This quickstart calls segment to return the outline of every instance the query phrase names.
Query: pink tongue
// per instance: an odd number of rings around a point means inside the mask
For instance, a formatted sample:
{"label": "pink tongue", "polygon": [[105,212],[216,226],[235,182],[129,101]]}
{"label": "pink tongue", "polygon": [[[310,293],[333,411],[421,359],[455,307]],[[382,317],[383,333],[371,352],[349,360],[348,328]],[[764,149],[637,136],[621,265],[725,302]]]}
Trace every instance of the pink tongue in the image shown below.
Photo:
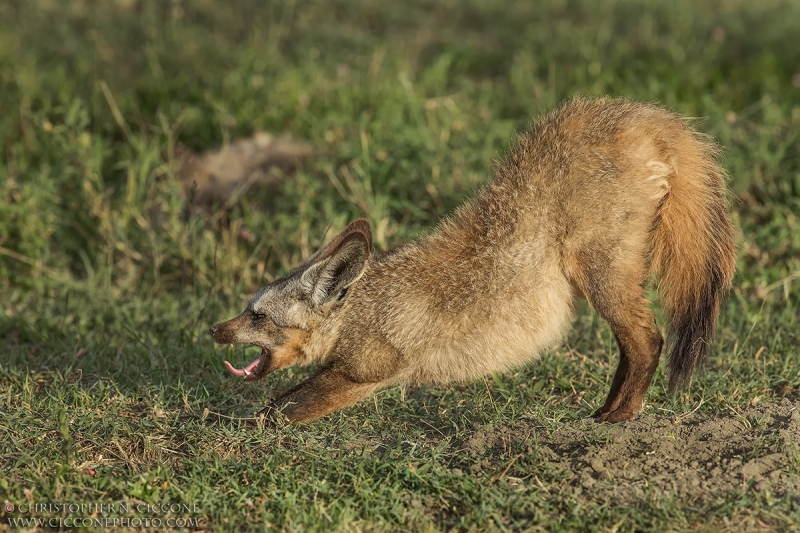
{"label": "pink tongue", "polygon": [[243,368],[239,370],[227,361],[224,361],[224,364],[228,371],[237,376],[245,378],[252,374],[255,369],[263,362],[265,355],[265,350],[262,350],[261,355]]}

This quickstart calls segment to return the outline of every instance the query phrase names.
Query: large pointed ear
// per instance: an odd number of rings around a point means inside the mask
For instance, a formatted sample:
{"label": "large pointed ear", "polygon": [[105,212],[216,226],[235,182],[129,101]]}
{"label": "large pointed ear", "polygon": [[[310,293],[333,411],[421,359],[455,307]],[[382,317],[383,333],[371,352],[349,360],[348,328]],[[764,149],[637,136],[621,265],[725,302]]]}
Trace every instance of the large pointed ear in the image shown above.
{"label": "large pointed ear", "polygon": [[369,222],[364,219],[357,219],[349,224],[344,230],[328,244],[321,249],[306,260],[305,264],[310,265],[326,258],[333,254],[345,240],[353,234],[358,233],[362,235],[367,244],[368,254],[372,249],[372,234]]}
{"label": "large pointed ear", "polygon": [[365,268],[366,262],[370,255],[372,244],[372,236],[369,224],[366,220],[360,219],[350,224],[333,241],[311,257],[307,262],[308,266],[301,277],[301,285],[304,291],[310,298],[313,304],[318,306],[337,298],[341,292],[360,278]]}

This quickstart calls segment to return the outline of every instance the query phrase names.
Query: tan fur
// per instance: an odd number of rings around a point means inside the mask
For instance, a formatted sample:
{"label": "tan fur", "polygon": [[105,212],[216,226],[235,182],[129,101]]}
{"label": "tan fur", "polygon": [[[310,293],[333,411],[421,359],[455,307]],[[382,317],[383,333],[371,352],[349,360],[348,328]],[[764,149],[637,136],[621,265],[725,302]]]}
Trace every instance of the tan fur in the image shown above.
{"label": "tan fur", "polygon": [[304,361],[304,348],[308,341],[310,335],[307,331],[287,328],[286,333],[286,341],[272,351],[273,370],[287,368]]}
{"label": "tan fur", "polygon": [[[706,351],[721,300],[731,285],[735,253],[725,199],[724,175],[716,161],[716,149],[675,114],[654,105],[608,99],[590,100],[574,99],[537,121],[496,168],[494,179],[425,238],[384,254],[370,254],[371,232],[365,221],[357,221],[305,264],[263,290],[247,308],[306,332],[301,349],[295,340],[289,341],[299,363],[323,362],[321,372],[271,404],[294,421],[306,421],[356,401],[380,387],[398,384],[419,385],[469,379],[523,365],[542,350],[561,341],[571,321],[575,296],[584,296],[610,324],[620,346],[620,362],[608,398],[595,416],[611,422],[631,419],[639,411],[659,361],[663,340],[642,290],[652,273],[660,277],[660,298],[672,325],[671,386],[685,382]],[[280,353],[275,333],[263,333],[234,341],[253,343]],[[218,343],[233,338],[213,333]]]}

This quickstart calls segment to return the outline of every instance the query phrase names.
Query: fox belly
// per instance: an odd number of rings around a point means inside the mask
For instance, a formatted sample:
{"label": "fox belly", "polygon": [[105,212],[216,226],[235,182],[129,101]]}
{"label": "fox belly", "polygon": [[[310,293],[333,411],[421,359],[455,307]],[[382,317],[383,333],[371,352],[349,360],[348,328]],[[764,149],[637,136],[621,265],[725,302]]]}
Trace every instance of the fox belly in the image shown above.
{"label": "fox belly", "polygon": [[494,297],[478,303],[474,308],[455,321],[448,317],[443,317],[436,327],[440,334],[433,336],[420,330],[420,339],[427,339],[417,348],[420,354],[403,380],[411,384],[442,384],[452,381],[463,381],[520,366],[536,357],[539,353],[561,341],[572,319],[573,311],[573,289],[565,277],[556,275],[548,280],[542,280],[525,290],[503,291],[502,297]]}

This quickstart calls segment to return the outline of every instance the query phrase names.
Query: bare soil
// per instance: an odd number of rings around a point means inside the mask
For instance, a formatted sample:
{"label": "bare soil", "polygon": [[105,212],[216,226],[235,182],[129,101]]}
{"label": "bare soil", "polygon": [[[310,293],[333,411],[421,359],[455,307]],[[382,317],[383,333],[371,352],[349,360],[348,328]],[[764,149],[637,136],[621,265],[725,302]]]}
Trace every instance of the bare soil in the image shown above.
{"label": "bare soil", "polygon": [[[731,411],[714,415],[698,413],[672,418],[659,415],[644,415],[633,421],[614,425],[599,424],[587,419],[565,424],[552,431],[521,420],[511,428],[480,427],[466,443],[467,451],[476,458],[512,439],[536,440],[539,445],[532,449],[563,478],[561,489],[569,493],[580,493],[601,500],[613,500],[619,504],[641,498],[655,491],[702,503],[711,495],[753,489],[759,492],[769,491],[776,496],[788,494],[800,499],[800,402],[785,399],[779,404],[754,406],[740,412]],[[496,466],[477,461],[473,466],[473,471]],[[532,481],[510,479],[521,483]]]}

